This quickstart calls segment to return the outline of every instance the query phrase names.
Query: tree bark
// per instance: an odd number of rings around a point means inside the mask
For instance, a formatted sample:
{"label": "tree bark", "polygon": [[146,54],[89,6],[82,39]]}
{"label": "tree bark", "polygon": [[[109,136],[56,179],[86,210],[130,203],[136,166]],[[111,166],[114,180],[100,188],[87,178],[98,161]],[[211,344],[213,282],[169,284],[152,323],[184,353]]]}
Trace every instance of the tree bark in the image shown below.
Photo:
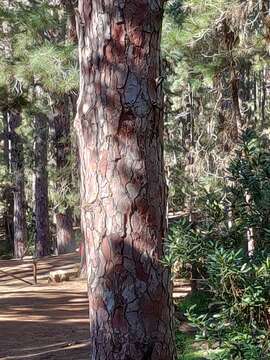
{"label": "tree bark", "polygon": [[67,38],[68,42],[75,44],[77,44],[78,38],[77,40],[76,21],[75,9],[77,8],[78,4],[78,0],[66,0],[62,2],[64,6],[68,16],[67,23]]}
{"label": "tree bark", "polygon": [[36,133],[35,146],[35,205],[36,227],[36,255],[39,257],[47,256],[50,252],[49,231],[48,199],[48,184],[47,161],[47,151],[48,129],[48,119],[44,114],[40,113],[35,115],[35,129]]}
{"label": "tree bark", "polygon": [[89,289],[91,360],[113,360],[170,360],[174,358],[172,315],[169,272],[161,263],[166,225],[166,198],[163,157],[163,101],[161,87],[160,38],[163,9],[163,1],[147,0],[96,1],[79,0],[78,24],[81,80],[77,117],[75,124],[78,136],[80,154],[82,227],[85,239]]}
{"label": "tree bark", "polygon": [[8,245],[8,249],[12,250],[13,254],[14,252],[14,225],[13,221],[14,205],[14,199],[12,186],[7,185],[3,190],[3,197],[5,209],[4,208],[3,218],[4,216],[5,237],[6,240]]}
{"label": "tree bark", "polygon": [[[13,190],[12,185],[6,184],[3,190],[3,195],[4,207],[5,205],[3,216],[4,216],[5,234],[6,241],[8,242],[8,247],[14,254],[14,245],[13,228],[14,230],[13,219],[14,206],[13,195]],[[8,112],[4,110],[2,113],[3,117],[3,126],[4,144],[3,153],[5,170],[5,174],[9,177],[11,174],[10,147],[11,142],[10,140],[9,133],[8,116]]]}
{"label": "tree bark", "polygon": [[14,247],[14,258],[21,258],[26,254],[27,234],[26,214],[25,193],[24,164],[23,147],[21,136],[16,133],[16,129],[21,123],[21,117],[19,112],[13,111],[8,111],[8,125],[9,129],[10,149],[11,173],[12,171],[14,189],[13,204],[13,225]]}
{"label": "tree bark", "polygon": [[4,144],[4,154],[3,152],[4,160],[4,165],[5,163],[7,173],[11,172],[10,171],[10,152],[9,145],[10,141],[9,136],[9,130],[8,117],[8,113],[7,111],[3,111],[2,113],[3,119],[3,126]]}
{"label": "tree bark", "polygon": [[69,208],[63,213],[57,213],[56,216],[56,222],[57,242],[57,246],[58,254],[64,254],[69,253],[75,251],[75,244],[73,230],[73,223],[72,212],[70,208]]}
{"label": "tree bark", "polygon": [[242,118],[239,99],[239,76],[236,71],[234,62],[232,65],[231,74],[231,86],[232,106],[232,116],[234,120],[236,132],[235,136],[235,140],[238,141],[242,134],[243,129]]}
{"label": "tree bark", "polygon": [[[63,172],[68,173],[70,182],[72,181],[71,177],[70,160],[71,153],[70,124],[69,103],[69,99],[68,95],[64,95],[61,102],[58,100],[54,107],[54,117],[53,121],[54,131],[54,141],[55,151],[56,167],[59,174]],[[73,229],[73,222],[72,210],[69,206],[65,210],[56,212],[56,233],[58,254],[64,254],[75,250],[75,245]],[[61,184],[56,184],[57,188],[61,191]]]}

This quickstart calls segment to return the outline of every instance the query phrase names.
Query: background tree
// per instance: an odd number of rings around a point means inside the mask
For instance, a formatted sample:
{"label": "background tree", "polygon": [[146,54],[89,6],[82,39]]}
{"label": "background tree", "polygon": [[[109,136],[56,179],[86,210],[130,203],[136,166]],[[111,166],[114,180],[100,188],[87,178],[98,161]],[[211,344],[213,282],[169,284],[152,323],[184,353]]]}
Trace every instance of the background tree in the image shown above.
{"label": "background tree", "polygon": [[[60,100],[54,105],[53,128],[54,133],[53,137],[55,152],[56,169],[60,176],[59,181],[57,181],[58,192],[60,193],[64,187],[64,197],[67,193],[67,192],[64,186],[68,186],[72,181],[71,177],[72,175],[70,163],[72,161],[71,156],[72,156],[71,137],[70,132],[71,122],[69,97],[67,95],[63,95],[62,101]],[[59,254],[69,252],[75,249],[75,245],[73,229],[73,219],[72,208],[69,206],[63,208],[63,204],[60,203],[56,211],[56,230],[57,248]]]}
{"label": "background tree", "polygon": [[23,150],[23,146],[21,136],[16,132],[16,128],[21,124],[21,116],[20,112],[12,110],[8,112],[8,122],[10,142],[10,152],[11,174],[14,178],[13,199],[13,223],[14,245],[14,258],[21,258],[25,255],[26,251],[27,235],[25,193],[24,161]]}
{"label": "background tree", "polygon": [[47,163],[48,151],[47,153],[48,145],[48,121],[47,116],[41,113],[37,113],[34,118],[35,132],[35,142],[34,146],[35,158],[35,177],[34,181],[35,189],[35,208],[36,230],[36,252],[38,257],[46,256],[50,254],[49,244],[49,225],[48,202],[48,180]]}
{"label": "background tree", "polygon": [[[52,141],[49,147],[47,170],[49,176],[48,189],[43,185],[43,190],[49,194],[49,219],[45,221],[44,216],[39,218],[40,212],[35,204],[35,198],[41,198],[38,193],[34,194],[32,181],[28,181],[26,185],[27,218],[29,229],[29,251],[33,251],[33,239],[41,231],[36,231],[34,223],[40,224],[44,222],[44,227],[49,221],[53,230],[54,218],[57,223],[55,235],[52,230],[53,239],[59,239],[66,235],[66,240],[72,242],[63,251],[67,251],[75,248],[73,229],[75,218],[72,213],[76,208],[78,202],[77,187],[77,173],[75,169],[76,157],[76,147],[71,145],[72,132],[70,124],[75,111],[74,107],[78,85],[78,74],[75,45],[71,39],[74,34],[71,24],[74,23],[74,10],[70,3],[64,7],[59,3],[50,3],[46,1],[38,1],[30,3],[15,0],[10,8],[1,8],[1,25],[8,27],[8,33],[3,33],[1,43],[5,49],[7,34],[9,38],[8,44],[12,44],[12,55],[9,51],[8,56],[4,57],[1,64],[3,77],[1,82],[3,91],[3,112],[6,107],[5,96],[12,94],[15,101],[18,96],[14,90],[14,83],[24,95],[22,97],[26,100],[22,106],[22,129],[24,141],[25,166],[30,173],[34,174],[37,168],[44,166],[34,153],[34,134],[43,128],[39,121],[41,113],[49,119],[50,132],[47,139]],[[62,132],[63,136],[59,138],[59,125],[57,144],[55,140],[55,126],[60,106],[56,115],[55,104],[59,104],[64,102],[68,104],[62,115],[66,118]],[[45,246],[47,250],[41,253],[47,253],[49,248],[57,246],[57,241],[49,241]],[[57,158],[58,151],[61,147],[65,149],[60,167],[61,159]],[[64,216],[66,212],[68,219],[64,221],[59,221],[58,211]],[[36,87],[40,89],[38,98],[36,94]],[[30,211],[31,207],[37,210],[36,214]],[[43,156],[45,154],[42,150],[39,154]],[[37,167],[31,166],[36,161]],[[41,201],[42,206],[47,202]],[[42,231],[43,235],[48,232]]]}
{"label": "background tree", "polygon": [[[169,183],[169,208],[179,220],[170,230],[166,259],[173,268],[175,276],[186,276],[197,280],[197,291],[180,304],[179,308],[185,307],[184,313],[192,304],[187,316],[199,330],[197,338],[208,341],[210,348],[212,342],[219,342],[219,350],[205,354],[205,358],[224,359],[267,359],[269,355],[269,322],[268,318],[269,304],[267,293],[269,289],[269,240],[268,231],[269,221],[268,208],[269,196],[268,157],[269,131],[268,92],[269,43],[267,15],[269,11],[268,2],[246,1],[169,1],[164,24],[163,41],[164,64],[167,71],[165,84],[166,94],[166,122],[165,126],[166,166]],[[186,356],[179,351],[180,360]]]}

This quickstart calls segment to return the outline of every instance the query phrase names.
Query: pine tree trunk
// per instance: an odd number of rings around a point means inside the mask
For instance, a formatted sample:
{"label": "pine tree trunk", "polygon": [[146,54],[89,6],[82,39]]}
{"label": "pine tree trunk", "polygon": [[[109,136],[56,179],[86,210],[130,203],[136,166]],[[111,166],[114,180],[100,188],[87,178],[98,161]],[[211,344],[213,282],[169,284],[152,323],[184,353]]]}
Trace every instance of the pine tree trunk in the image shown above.
{"label": "pine tree trunk", "polygon": [[[14,203],[12,186],[6,185],[3,192],[3,198],[5,206],[4,214],[5,234],[6,240],[8,243],[8,248],[14,252],[14,244],[13,227],[14,229],[13,220],[13,215]],[[10,176],[11,167],[10,158],[10,146],[11,142],[9,134],[8,115],[8,111],[3,111],[3,124],[4,146],[4,157],[5,173]]]}
{"label": "pine tree trunk", "polygon": [[10,138],[10,153],[11,169],[13,180],[14,188],[13,207],[14,205],[13,220],[14,251],[14,258],[22,258],[25,254],[26,250],[27,236],[26,213],[25,194],[24,166],[23,145],[21,137],[16,133],[16,129],[21,123],[21,117],[19,113],[14,111],[9,111],[8,114],[9,138]]}
{"label": "pine tree trunk", "polygon": [[49,230],[48,205],[48,184],[47,161],[47,151],[48,129],[48,121],[47,117],[43,114],[40,113],[35,116],[35,129],[36,133],[35,146],[35,205],[36,227],[36,252],[38,257],[46,256],[50,253]]}
{"label": "pine tree trunk", "polygon": [[78,21],[81,76],[81,83],[76,124],[80,151],[82,228],[85,238],[89,291],[91,360],[144,360],[174,360],[172,314],[169,272],[161,263],[166,225],[166,199],[163,157],[163,103],[161,87],[160,41],[163,1],[148,0],[128,1],[80,0]]}
{"label": "pine tree trunk", "polygon": [[265,127],[266,117],[266,103],[267,99],[266,82],[266,68],[264,65],[264,69],[262,72],[262,99],[261,116],[261,130],[263,131]]}
{"label": "pine tree trunk", "polygon": [[2,113],[3,119],[3,126],[4,144],[4,154],[3,152],[4,159],[4,163],[6,168],[6,172],[9,173],[10,171],[10,156],[9,145],[10,141],[9,136],[9,130],[8,117],[8,113],[7,111],[3,111]]}
{"label": "pine tree trunk", "polygon": [[[54,140],[56,165],[58,173],[64,172],[70,174],[70,182],[72,181],[71,176],[71,169],[69,169],[70,164],[71,148],[70,120],[69,107],[69,99],[68,95],[64,95],[62,101],[58,101],[54,108],[54,112],[55,114],[53,123],[54,129]],[[73,229],[73,222],[72,209],[70,207],[60,212],[58,211],[56,215],[56,232],[58,254],[64,254],[75,250],[75,245]],[[60,183],[55,185],[58,187],[60,192],[62,184]]]}
{"label": "pine tree trunk", "polygon": [[64,3],[65,10],[68,16],[67,23],[67,30],[66,35],[67,33],[67,38],[68,42],[75,44],[77,44],[77,40],[76,21],[75,9],[77,8],[78,4],[78,0],[65,0]]}
{"label": "pine tree trunk", "polygon": [[4,188],[3,193],[3,198],[5,206],[5,209],[3,214],[4,218],[5,234],[5,238],[7,242],[8,248],[9,249],[14,253],[14,227],[13,220],[14,204],[14,200],[13,191],[11,186],[8,185]]}
{"label": "pine tree trunk", "polygon": [[[70,159],[72,150],[71,145],[71,134],[70,125],[71,121],[70,116],[71,112],[76,108],[77,94],[73,93],[61,95],[59,100],[59,97],[53,107],[54,116],[53,121],[55,158],[58,174],[65,173],[70,174],[70,182],[72,182],[71,168],[69,171]],[[74,237],[73,226],[73,210],[69,206],[67,209],[60,211],[57,208],[56,219],[56,232],[57,250],[58,254],[68,253],[74,251],[76,246]],[[77,44],[76,19],[75,14],[75,9],[78,4],[76,0],[66,0],[61,2],[67,15],[66,42],[73,44]],[[55,185],[60,192],[62,184],[60,183]],[[72,108],[70,112],[70,107]]]}
{"label": "pine tree trunk", "polygon": [[234,121],[236,133],[235,131],[235,140],[238,141],[242,134],[243,127],[242,120],[242,116],[240,107],[239,96],[239,83],[238,74],[236,73],[235,64],[232,65],[231,76],[231,86],[232,106],[232,116]]}
{"label": "pine tree trunk", "polygon": [[70,209],[67,209],[64,213],[60,213],[56,214],[56,218],[57,246],[58,254],[62,254],[69,253],[75,250],[75,245],[73,231],[73,222],[72,213]]}
{"label": "pine tree trunk", "polygon": [[257,92],[257,81],[256,72],[254,72],[253,75],[253,113],[252,111],[253,121],[255,123],[257,123]]}

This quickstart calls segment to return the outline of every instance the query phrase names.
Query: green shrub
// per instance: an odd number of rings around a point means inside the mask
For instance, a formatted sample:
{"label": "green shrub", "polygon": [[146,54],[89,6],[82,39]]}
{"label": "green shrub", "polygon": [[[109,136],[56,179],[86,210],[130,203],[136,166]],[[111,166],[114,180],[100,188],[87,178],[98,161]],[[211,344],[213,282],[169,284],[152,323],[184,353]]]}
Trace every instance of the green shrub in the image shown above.
{"label": "green shrub", "polygon": [[[243,136],[243,140],[229,166],[227,177],[222,181],[218,181],[214,178],[204,179],[197,185],[197,190],[193,190],[194,213],[198,215],[191,220],[184,219],[175,224],[170,228],[166,250],[165,262],[173,266],[173,270],[179,274],[183,275],[185,270],[191,268],[196,277],[203,277],[210,295],[208,306],[202,311],[198,311],[198,301],[194,298],[189,298],[190,304],[187,314],[188,318],[198,328],[198,341],[203,339],[223,350],[215,358],[226,360],[234,359],[239,360],[265,360],[270,358],[270,259],[269,254],[270,240],[270,154],[268,141],[258,136],[253,130],[247,130]],[[251,239],[255,250],[250,253],[248,246]],[[252,239],[247,235],[252,231]]]}
{"label": "green shrub", "polygon": [[266,258],[258,265],[256,260],[245,258],[240,251],[226,251],[223,248],[215,250],[214,254],[209,255],[207,267],[209,275],[208,283],[213,296],[213,300],[206,313],[199,315],[196,310],[196,305],[191,306],[187,312],[188,319],[199,329],[198,339],[205,339],[213,343],[217,341],[224,350],[223,355],[218,355],[222,359],[237,359],[250,360],[269,359],[270,353],[270,337],[269,330],[270,308],[270,257]]}

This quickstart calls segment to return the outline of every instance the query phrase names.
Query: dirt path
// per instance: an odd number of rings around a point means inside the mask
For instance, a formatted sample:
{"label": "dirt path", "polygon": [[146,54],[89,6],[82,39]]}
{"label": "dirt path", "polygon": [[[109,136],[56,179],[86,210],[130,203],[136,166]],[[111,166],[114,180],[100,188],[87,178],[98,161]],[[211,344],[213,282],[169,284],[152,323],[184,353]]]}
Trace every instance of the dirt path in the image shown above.
{"label": "dirt path", "polygon": [[[80,261],[76,253],[55,258],[46,259],[38,264],[38,285],[31,285],[18,279],[21,278],[25,281],[32,283],[33,281],[31,261],[0,261],[0,360],[23,359],[31,359],[84,360],[88,359],[88,307],[86,293],[86,285],[84,281],[78,280],[57,284],[48,284],[47,279],[48,272],[59,268],[64,269],[71,269]],[[15,278],[9,275],[17,276]]]}

